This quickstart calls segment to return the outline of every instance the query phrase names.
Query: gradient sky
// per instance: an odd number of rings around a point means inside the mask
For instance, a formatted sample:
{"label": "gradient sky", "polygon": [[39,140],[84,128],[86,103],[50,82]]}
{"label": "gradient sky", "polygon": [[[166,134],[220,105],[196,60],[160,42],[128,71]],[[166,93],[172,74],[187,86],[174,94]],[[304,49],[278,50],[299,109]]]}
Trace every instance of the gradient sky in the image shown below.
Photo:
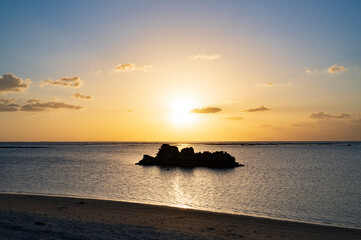
{"label": "gradient sky", "polygon": [[0,141],[220,141],[361,140],[361,1],[264,1],[0,1]]}

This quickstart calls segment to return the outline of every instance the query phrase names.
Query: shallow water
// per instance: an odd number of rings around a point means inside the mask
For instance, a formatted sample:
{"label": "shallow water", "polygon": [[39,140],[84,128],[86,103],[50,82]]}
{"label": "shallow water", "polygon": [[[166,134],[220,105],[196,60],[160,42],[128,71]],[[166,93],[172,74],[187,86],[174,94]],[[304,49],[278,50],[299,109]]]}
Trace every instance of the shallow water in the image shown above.
{"label": "shallow water", "polygon": [[[201,168],[192,169],[147,167],[135,165],[144,154],[155,155],[161,144],[151,143],[0,143],[0,188],[1,192],[49,194],[111,199],[157,204],[250,215],[359,228],[361,228],[361,142],[348,143],[343,142],[330,144],[324,143],[273,143],[244,145],[240,144],[178,144],[179,148],[192,146],[197,151],[227,151],[246,167],[224,170]],[[9,145],[13,148],[1,148]]]}

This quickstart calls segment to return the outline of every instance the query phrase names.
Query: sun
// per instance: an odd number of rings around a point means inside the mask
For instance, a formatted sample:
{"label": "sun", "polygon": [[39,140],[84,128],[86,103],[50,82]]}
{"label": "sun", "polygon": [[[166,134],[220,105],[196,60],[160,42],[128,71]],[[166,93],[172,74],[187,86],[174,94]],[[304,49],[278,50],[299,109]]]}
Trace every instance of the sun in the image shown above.
{"label": "sun", "polygon": [[194,102],[189,98],[179,98],[174,100],[171,104],[170,121],[176,125],[181,126],[186,125],[192,123],[195,119],[194,115],[190,112],[194,107],[195,109]]}

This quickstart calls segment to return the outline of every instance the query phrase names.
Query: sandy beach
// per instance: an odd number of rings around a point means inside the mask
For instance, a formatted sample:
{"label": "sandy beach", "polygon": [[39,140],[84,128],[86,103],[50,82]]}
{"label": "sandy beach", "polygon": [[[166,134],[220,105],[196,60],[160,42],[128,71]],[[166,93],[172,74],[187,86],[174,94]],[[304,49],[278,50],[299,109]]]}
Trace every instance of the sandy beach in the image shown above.
{"label": "sandy beach", "polygon": [[15,194],[0,194],[0,239],[7,239],[361,239],[361,230],[276,220],[246,216],[208,212],[195,210],[115,201],[63,197]]}

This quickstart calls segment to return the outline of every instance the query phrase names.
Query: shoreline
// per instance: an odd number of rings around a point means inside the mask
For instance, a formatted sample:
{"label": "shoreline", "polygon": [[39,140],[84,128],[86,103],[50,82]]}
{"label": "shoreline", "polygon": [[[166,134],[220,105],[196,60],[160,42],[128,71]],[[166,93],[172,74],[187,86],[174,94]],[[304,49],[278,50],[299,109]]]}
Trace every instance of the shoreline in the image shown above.
{"label": "shoreline", "polygon": [[[112,200],[83,198],[71,196],[61,196],[14,193],[0,193],[0,235],[5,234],[21,234],[32,234],[36,236],[49,237],[59,233],[59,224],[67,229],[59,238],[63,238],[65,233],[69,238],[82,236],[87,239],[101,232],[105,232],[104,238],[116,239],[119,234],[126,239],[139,239],[150,236],[160,239],[187,239],[191,238],[212,239],[263,239],[361,239],[361,229],[340,227],[310,223],[283,220],[251,216],[173,207]],[[91,232],[96,228],[97,232]],[[9,223],[7,219],[12,219]]]}
{"label": "shoreline", "polygon": [[343,225],[330,224],[317,222],[310,222],[299,220],[294,219],[280,218],[264,215],[255,215],[244,213],[228,212],[226,211],[205,209],[198,209],[190,207],[183,207],[175,205],[168,205],[153,203],[149,203],[138,201],[134,201],[118,199],[94,197],[84,197],[72,195],[52,194],[35,193],[19,192],[0,192],[0,200],[2,195],[21,195],[30,196],[51,197],[68,198],[76,200],[91,200],[108,201],[113,202],[134,204],[145,205],[159,207],[166,207],[178,209],[182,209],[202,212],[207,213],[223,214],[227,215],[247,217],[259,219],[263,220],[273,220],[283,222],[306,224],[319,226],[340,228],[344,229],[357,230],[361,230],[361,226],[360,228]]}

